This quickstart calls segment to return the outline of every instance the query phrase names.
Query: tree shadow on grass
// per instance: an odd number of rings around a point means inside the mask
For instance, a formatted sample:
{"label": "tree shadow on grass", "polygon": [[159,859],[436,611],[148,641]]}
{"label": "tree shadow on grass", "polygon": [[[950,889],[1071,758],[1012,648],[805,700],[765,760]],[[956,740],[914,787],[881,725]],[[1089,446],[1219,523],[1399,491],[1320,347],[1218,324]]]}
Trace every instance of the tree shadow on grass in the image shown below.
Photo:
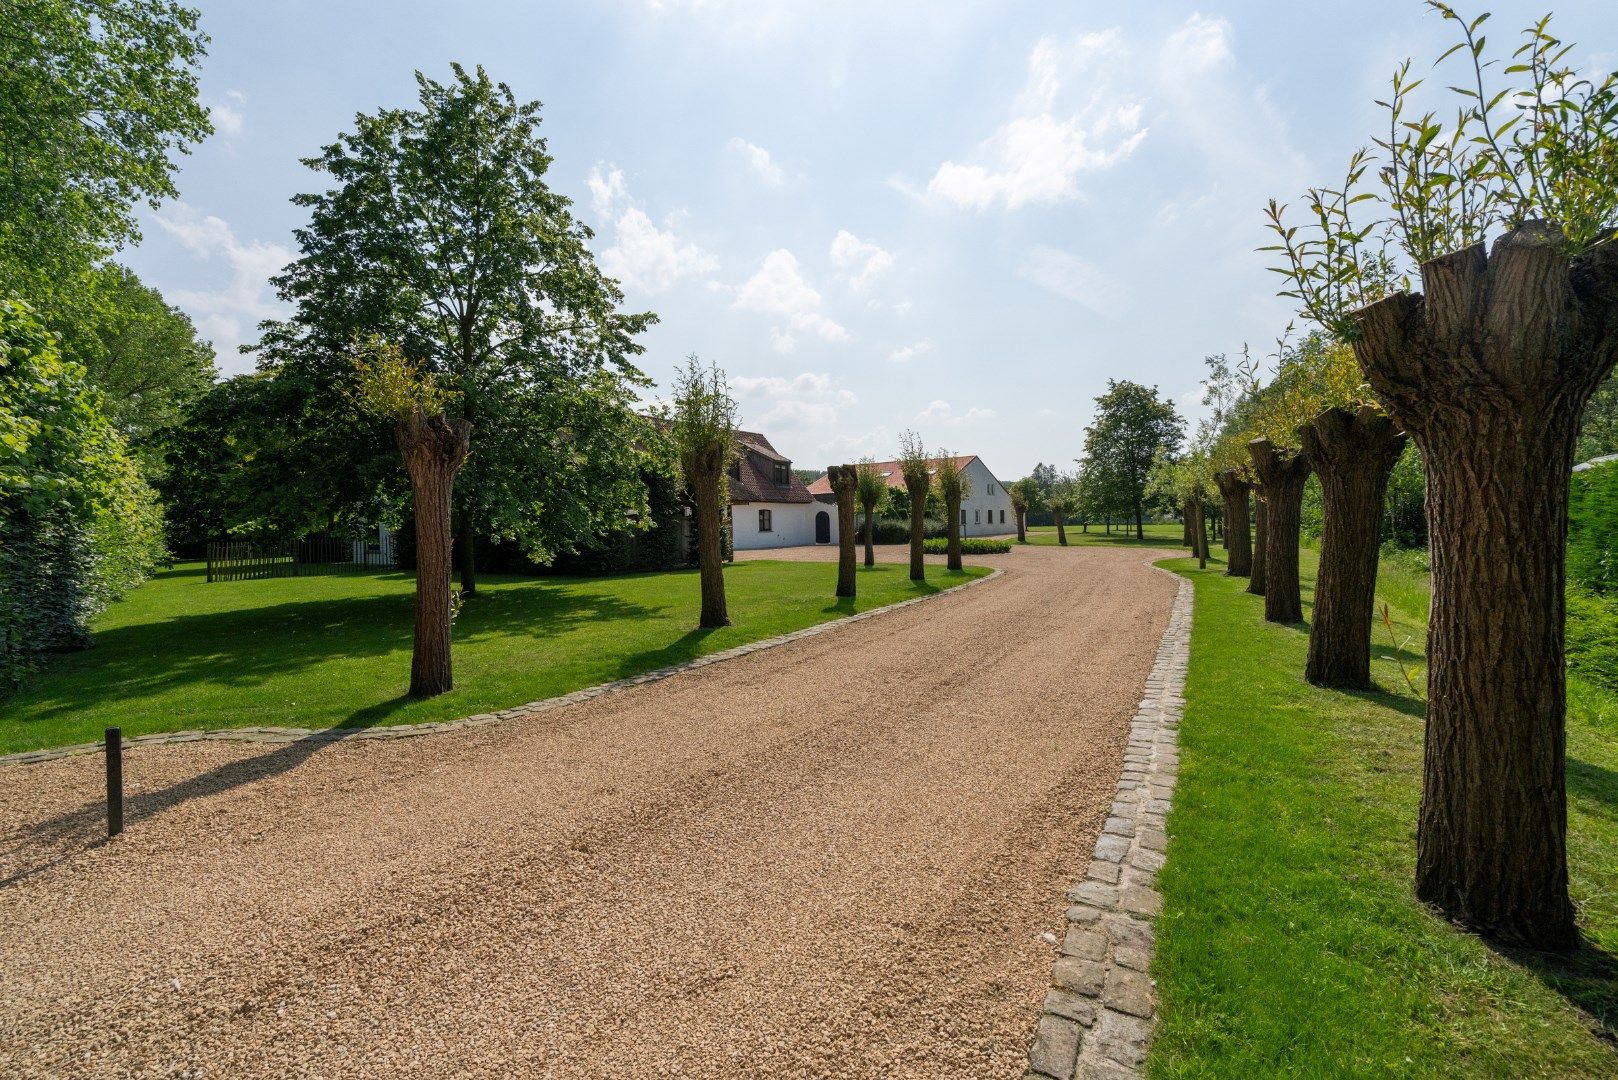
{"label": "tree shadow on grass", "polygon": [[[125,831],[137,830],[142,823],[191,800],[213,796],[292,771],[324,747],[352,738],[365,729],[379,725],[412,699],[403,696],[356,711],[334,728],[315,731],[256,756],[232,761],[158,789],[136,793],[125,800]],[[31,850],[36,857],[0,880],[0,891],[62,863],[77,854],[107,844],[105,799],[98,798],[66,813],[25,825],[0,839],[6,845],[2,853],[9,859]],[[138,770],[139,752],[132,757]],[[126,775],[132,771],[126,758]]]}
{"label": "tree shadow on grass", "polygon": [[1531,971],[1546,987],[1559,994],[1584,1015],[1595,1034],[1618,1050],[1618,959],[1588,940],[1582,940],[1578,949],[1565,953],[1549,953],[1490,945],[1497,954]]}
{"label": "tree shadow on grass", "polygon": [[[114,701],[130,701],[183,692],[190,683],[251,689],[277,677],[336,657],[364,659],[411,652],[414,593],[402,591],[393,594],[299,601],[222,612],[196,613],[99,632],[96,648],[52,667],[34,688],[16,699],[19,733],[25,735],[31,723],[45,724]],[[580,626],[606,620],[647,618],[663,613],[659,607],[624,600],[588,583],[536,580],[530,585],[484,592],[466,606],[456,624],[456,640],[463,646],[487,637],[555,638]],[[222,726],[220,718],[198,717],[196,727]]]}
{"label": "tree shadow on grass", "polygon": [[1611,769],[1569,757],[1566,761],[1566,782],[1570,794],[1600,805],[1600,809],[1594,811],[1610,818],[1618,815],[1618,773]]}

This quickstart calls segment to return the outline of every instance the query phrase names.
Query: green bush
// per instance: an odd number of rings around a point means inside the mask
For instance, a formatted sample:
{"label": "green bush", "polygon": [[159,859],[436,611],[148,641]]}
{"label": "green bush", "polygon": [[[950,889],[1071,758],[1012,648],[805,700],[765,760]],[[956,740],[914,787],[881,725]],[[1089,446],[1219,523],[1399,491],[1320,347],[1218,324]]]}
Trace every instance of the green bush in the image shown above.
{"label": "green bush", "polygon": [[163,556],[163,519],[154,492],[141,478],[123,440],[107,419],[81,365],[62,358],[54,336],[47,334],[26,305],[13,301],[0,303],[0,694],[16,685],[42,651],[82,648],[89,644],[89,620],[148,575]]}
{"label": "green bush", "polygon": [[[879,517],[876,521],[874,542],[880,544],[904,544],[910,541],[910,525],[908,519],[902,520]],[[924,523],[924,538],[939,537],[945,535],[945,524],[942,520],[934,518],[925,518]],[[859,542],[864,542],[863,519],[856,523],[858,528],[857,538]]]}
{"label": "green bush", "polygon": [[[961,543],[962,554],[981,555],[1008,553],[1013,545],[1008,541],[980,538],[962,538]],[[924,539],[924,551],[930,554],[947,554],[947,537]]]}

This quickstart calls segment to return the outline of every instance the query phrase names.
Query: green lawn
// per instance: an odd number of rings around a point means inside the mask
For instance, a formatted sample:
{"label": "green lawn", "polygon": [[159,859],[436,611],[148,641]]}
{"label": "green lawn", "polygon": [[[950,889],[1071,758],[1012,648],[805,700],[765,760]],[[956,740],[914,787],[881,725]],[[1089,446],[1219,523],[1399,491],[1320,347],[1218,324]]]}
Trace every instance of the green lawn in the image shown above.
{"label": "green lawn", "polygon": [[107,726],[121,726],[126,736],[169,730],[266,725],[319,727],[427,722],[512,707],[951,587],[989,572],[982,567],[955,574],[930,564],[925,585],[911,583],[902,564],[860,569],[857,600],[834,600],[836,563],[748,561],[726,568],[727,594],[733,626],[711,631],[696,630],[699,596],[695,571],[590,579],[481,577],[478,595],[465,605],[455,625],[455,691],[427,701],[407,700],[414,583],[408,574],[382,574],[206,583],[201,565],[186,564],[158,575],[108,611],[96,624],[94,649],[55,658],[44,673],[0,708],[0,753],[97,740]]}
{"label": "green lawn", "polygon": [[[1179,786],[1168,824],[1172,844],[1161,882],[1166,901],[1154,971],[1163,998],[1162,1019],[1148,1065],[1153,1077],[1358,1076],[1578,1077],[1618,1075],[1613,1035],[1618,1027],[1618,905],[1618,701],[1576,679],[1570,689],[1568,786],[1572,886],[1589,947],[1569,963],[1535,955],[1505,956],[1433,915],[1413,898],[1414,831],[1420,791],[1423,704],[1405,687],[1385,632],[1379,628],[1373,673],[1382,690],[1358,694],[1318,690],[1304,682],[1305,631],[1262,622],[1262,602],[1213,563],[1200,573],[1191,559],[1164,563],[1195,581],[1196,602]],[[1398,637],[1412,637],[1405,663],[1420,666],[1427,598],[1426,578],[1407,560],[1385,565],[1380,594],[1395,606]],[[1306,617],[1316,557],[1304,552]]]}
{"label": "green lawn", "polygon": [[[1105,525],[1092,523],[1087,532],[1079,525],[1070,524],[1065,527],[1069,546],[1120,545],[1163,547],[1181,547],[1182,526],[1176,523],[1170,524],[1147,523],[1144,527],[1145,541],[1135,539],[1133,526],[1113,525],[1113,532],[1107,533]],[[1031,526],[1026,530],[1030,544],[1057,545],[1057,534],[1055,526]],[[1217,547],[1217,541],[1212,546]]]}

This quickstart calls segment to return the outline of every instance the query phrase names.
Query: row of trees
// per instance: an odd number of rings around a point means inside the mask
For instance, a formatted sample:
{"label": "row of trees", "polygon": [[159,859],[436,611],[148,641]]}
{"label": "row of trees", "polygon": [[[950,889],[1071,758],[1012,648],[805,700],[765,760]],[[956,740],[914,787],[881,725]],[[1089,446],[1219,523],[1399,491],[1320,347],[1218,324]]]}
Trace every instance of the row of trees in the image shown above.
{"label": "row of trees", "polygon": [[[1461,110],[1448,125],[1412,106],[1420,84],[1401,66],[1386,101],[1387,135],[1352,157],[1340,185],[1308,190],[1306,224],[1292,224],[1287,207],[1273,202],[1267,211],[1280,271],[1308,329],[1300,341],[1283,341],[1267,382],[1249,361],[1210,360],[1211,419],[1185,453],[1158,462],[1157,485],[1180,499],[1194,519],[1218,491],[1232,551],[1228,573],[1248,575],[1270,621],[1299,622],[1299,523],[1306,479],[1317,476],[1321,502],[1320,560],[1306,674],[1318,686],[1367,688],[1377,559],[1389,478],[1411,439],[1421,451],[1433,579],[1424,788],[1417,838],[1417,894],[1462,924],[1503,942],[1564,949],[1578,938],[1567,890],[1564,771],[1564,556],[1569,476],[1585,406],[1618,358],[1618,76],[1591,82],[1566,66],[1568,50],[1541,19],[1504,66],[1487,56],[1482,17],[1465,21],[1447,4],[1429,5],[1458,29],[1459,42],[1440,62],[1459,57]],[[1245,561],[1248,498],[1255,497],[1256,544]]]}

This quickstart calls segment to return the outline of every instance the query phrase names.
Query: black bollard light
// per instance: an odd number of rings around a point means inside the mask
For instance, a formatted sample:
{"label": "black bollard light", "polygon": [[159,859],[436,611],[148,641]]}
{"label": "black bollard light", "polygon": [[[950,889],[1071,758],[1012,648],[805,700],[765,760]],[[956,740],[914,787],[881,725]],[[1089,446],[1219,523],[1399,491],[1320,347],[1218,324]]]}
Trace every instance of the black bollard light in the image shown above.
{"label": "black bollard light", "polygon": [[119,835],[124,829],[122,761],[122,743],[121,728],[113,727],[105,730],[106,777],[107,795],[107,829],[109,838]]}

